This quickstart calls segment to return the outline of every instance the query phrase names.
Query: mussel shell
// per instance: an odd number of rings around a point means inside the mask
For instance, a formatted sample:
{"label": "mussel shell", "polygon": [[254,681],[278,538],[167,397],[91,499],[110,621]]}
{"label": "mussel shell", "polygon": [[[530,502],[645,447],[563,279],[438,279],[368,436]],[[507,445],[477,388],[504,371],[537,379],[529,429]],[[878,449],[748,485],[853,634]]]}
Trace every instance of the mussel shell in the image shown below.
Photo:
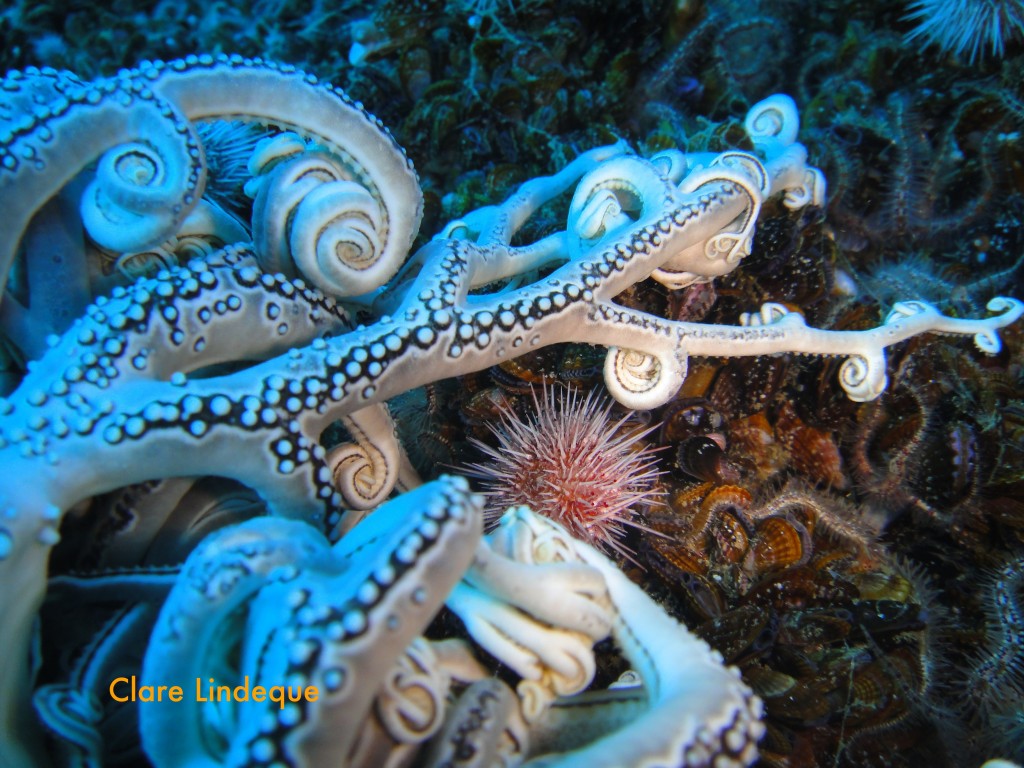
{"label": "mussel shell", "polygon": [[662,427],[658,438],[662,444],[673,443],[680,443],[692,437],[717,435],[724,449],[724,433],[727,428],[725,417],[706,398],[693,397],[674,400],[666,406],[662,418]]}
{"label": "mussel shell", "polygon": [[731,610],[697,627],[694,632],[722,654],[727,663],[737,663],[764,655],[773,647],[778,630],[778,620],[774,611],[760,606],[746,605]]}
{"label": "mussel shell", "polygon": [[804,564],[809,558],[811,547],[810,537],[803,526],[783,516],[772,516],[759,521],[750,549],[752,567],[756,573],[765,573]]}
{"label": "mussel shell", "polygon": [[749,549],[749,536],[747,528],[737,515],[727,510],[718,515],[712,530],[712,535],[721,561],[732,564],[740,562]]}
{"label": "mussel shell", "polygon": [[661,579],[683,603],[687,610],[703,620],[711,619],[720,616],[725,610],[726,603],[719,587],[699,572],[705,570],[698,558],[681,547],[674,551],[669,544],[664,546],[645,546],[645,553],[647,562]]}
{"label": "mussel shell", "polygon": [[924,630],[928,617],[922,607],[917,604],[885,599],[880,600],[864,600],[855,602],[851,609],[851,619],[856,627],[868,636],[874,637],[887,633]]}
{"label": "mussel shell", "polygon": [[693,437],[684,441],[679,447],[676,458],[677,465],[688,475],[702,481],[725,483],[735,483],[740,479],[736,469],[727,461],[725,452],[720,444],[710,437]]}

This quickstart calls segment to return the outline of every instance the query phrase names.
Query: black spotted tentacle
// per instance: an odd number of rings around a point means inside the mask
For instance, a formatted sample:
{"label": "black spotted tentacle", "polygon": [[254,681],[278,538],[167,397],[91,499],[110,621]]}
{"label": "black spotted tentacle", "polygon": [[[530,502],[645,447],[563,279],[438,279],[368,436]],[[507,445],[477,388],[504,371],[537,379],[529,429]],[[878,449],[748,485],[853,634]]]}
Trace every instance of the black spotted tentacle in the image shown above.
{"label": "black spotted tentacle", "polygon": [[509,736],[507,724],[515,719],[518,709],[518,701],[513,691],[503,682],[495,678],[486,678],[475,682],[460,695],[448,716],[443,731],[433,740],[423,764],[429,768],[486,768],[499,763],[504,755],[520,757],[526,752],[526,744]]}
{"label": "black spotted tentacle", "polygon": [[[482,530],[481,499],[470,494],[465,480],[444,477],[383,506],[332,548],[309,526],[286,520],[255,520],[212,535],[190,557],[158,620],[145,660],[142,681],[184,680],[189,685],[242,685],[257,686],[287,688],[282,701],[240,701],[230,722],[219,721],[201,686],[192,701],[149,706],[140,710],[144,748],[157,766],[274,765],[318,766],[330,759],[344,761],[377,694],[377,684],[430,621],[468,565]],[[241,654],[236,666],[227,663],[225,636],[241,638]],[[242,622],[236,609],[247,604],[248,621]],[[302,695],[310,686],[318,692],[312,697]]]}
{"label": "black spotted tentacle", "polygon": [[34,367],[21,388],[30,388],[46,374],[63,382],[39,404],[44,407],[66,401],[76,392],[84,398],[131,381],[178,381],[195,371],[226,362],[250,360],[254,362],[348,328],[345,314],[330,300],[301,282],[264,274],[257,267],[250,249],[231,247],[205,259],[163,271],[128,288],[115,288],[109,297],[99,297]]}
{"label": "black spotted tentacle", "polygon": [[139,710],[143,746],[156,765],[220,765],[223,755],[209,754],[203,746],[218,742],[224,735],[215,736],[196,695],[195,685],[207,683],[207,670],[221,672],[231,644],[224,639],[237,636],[241,630],[237,610],[265,586],[272,572],[280,578],[294,577],[299,563],[314,564],[326,555],[326,542],[313,528],[287,520],[260,519],[215,533],[206,539],[190,556],[160,613],[150,639],[139,680],[139,685],[178,685],[189,694],[180,701],[153,702]]}
{"label": "black spotted tentacle", "polygon": [[65,73],[33,68],[8,74],[3,83],[6,123],[0,141],[0,199],[6,212],[9,233],[0,247],[0,277],[5,283],[21,238],[34,214],[90,163],[100,159],[96,179],[82,198],[82,214],[86,228],[97,243],[118,250],[133,250],[167,239],[201,197],[205,183],[202,147],[190,121],[171,103],[127,73],[87,84]]}
{"label": "black spotted tentacle", "polygon": [[[997,330],[1024,314],[1024,304],[1005,298],[989,303],[996,316],[982,320],[949,319],[921,302],[898,305],[880,329],[839,333],[809,328],[800,316],[772,306],[735,327],[663,320],[616,304],[614,297],[667,265],[675,279],[710,280],[735,268],[745,255],[757,202],[768,194],[787,194],[793,204],[817,199],[788,105],[764,107],[748,122],[763,158],[734,153],[716,165],[713,156],[687,155],[656,160],[640,186],[602,180],[564,232],[549,236],[534,251],[509,245],[523,218],[551,192],[546,183],[525,186],[514,200],[429,243],[415,258],[420,271],[384,302],[390,313],[350,330],[331,300],[302,280],[262,270],[249,249],[231,248],[100,299],[30,367],[20,387],[0,403],[0,576],[8,586],[0,646],[14,650],[0,658],[0,763],[34,764],[22,751],[19,692],[28,690],[27,658],[32,621],[43,596],[47,560],[66,510],[84,497],[150,478],[214,473],[235,479],[259,492],[274,515],[303,518],[325,533],[337,533],[342,501],[319,436],[330,423],[348,416],[354,425],[385,400],[421,385],[481,370],[557,342],[580,341],[611,348],[606,374],[611,391],[631,408],[653,408],[674,395],[690,355],[733,356],[790,352],[847,356],[841,380],[851,397],[870,400],[885,387],[884,349],[923,331],[972,334],[983,352],[998,349]],[[380,242],[380,259],[363,258],[350,240],[331,240],[326,252],[352,255],[375,289],[399,267],[418,225],[421,204],[412,164],[378,122],[338,90],[291,68],[242,57],[195,57],[171,63],[148,63],[92,85],[47,72],[33,104],[0,135],[0,193],[14,233],[0,252],[0,269],[8,270],[28,220],[84,166],[103,156],[87,203],[128,230],[152,218],[178,228],[202,192],[204,165],[191,121],[235,118],[299,134],[305,156],[312,141],[330,158],[333,176],[299,197],[313,205],[361,186],[354,200],[358,232]],[[410,576],[379,594],[416,598],[413,580],[449,579],[447,567],[419,554],[448,519],[443,513],[397,550]],[[342,539],[350,572],[344,582],[375,590],[359,570],[375,557],[395,554],[391,538],[365,539],[383,510],[377,510]],[[328,660],[373,657],[362,628],[404,613],[375,613],[376,604],[351,607],[355,623],[322,648]],[[299,711],[299,725],[277,717],[273,739],[251,734],[237,760],[275,759],[290,747],[278,738],[310,721]],[[261,596],[260,608],[308,639],[323,629],[302,610],[290,611],[283,585],[277,606]],[[258,659],[262,675],[305,673],[313,640],[292,658],[278,652]],[[754,727],[741,717],[731,738],[742,756]],[[311,249],[313,222],[280,238]],[[495,278],[513,278],[500,292],[475,295],[472,290]],[[269,216],[286,210],[290,192],[262,202]],[[516,273],[519,267],[562,264],[538,279]],[[364,432],[389,468],[379,429]],[[310,576],[309,599],[326,601],[321,581]],[[447,489],[453,508],[469,508],[460,490]],[[336,727],[346,704],[319,719]],[[269,648],[282,639],[269,625],[263,629]],[[569,248],[569,233],[585,234],[577,251]],[[10,92],[19,92],[28,76],[15,76]],[[71,132],[86,131],[84,142],[71,141]]]}
{"label": "black spotted tentacle", "polygon": [[[407,255],[420,224],[423,200],[415,172],[405,153],[381,122],[343,91],[293,67],[241,56],[192,56],[179,61],[143,63],[134,76],[176,105],[191,120],[231,119],[267,125],[295,133],[316,146],[333,167],[313,196],[294,211],[291,195],[280,201],[272,194],[259,205],[263,216],[282,217],[297,215],[307,224],[291,231],[274,258],[296,258],[300,272],[325,292],[337,295],[357,295],[379,287],[393,275]],[[339,222],[342,210],[349,211],[347,222]],[[347,195],[347,202],[336,204]]]}
{"label": "black spotted tentacle", "polygon": [[[204,192],[206,167],[203,147],[194,125],[196,121],[222,120],[242,121],[297,132],[329,154],[338,167],[332,182],[314,193],[316,200],[304,205],[299,227],[286,247],[304,266],[303,272],[320,287],[340,295],[356,295],[380,286],[399,268],[415,236],[421,216],[422,200],[413,165],[382,124],[341,90],[288,66],[237,56],[194,56],[170,62],[149,62],[90,84],[51,69],[11,72],[4,80],[0,117],[0,195],[11,234],[0,248],[0,273],[6,281],[21,238],[34,215],[90,163],[96,162],[95,174],[82,195],[80,210],[83,225],[97,245],[116,253],[133,253],[160,247],[176,234]],[[289,216],[288,206],[273,201],[259,208],[276,216]],[[2,320],[18,336],[21,328],[14,308]],[[340,201],[353,213],[343,227],[338,227]]]}

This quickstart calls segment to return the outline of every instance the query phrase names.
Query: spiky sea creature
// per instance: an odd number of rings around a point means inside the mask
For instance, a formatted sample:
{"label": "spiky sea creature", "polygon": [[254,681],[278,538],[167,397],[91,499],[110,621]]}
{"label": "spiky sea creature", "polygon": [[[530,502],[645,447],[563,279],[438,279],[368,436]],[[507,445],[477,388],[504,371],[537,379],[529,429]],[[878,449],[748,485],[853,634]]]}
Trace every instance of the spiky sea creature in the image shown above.
{"label": "spiky sea creature", "polygon": [[551,387],[539,399],[534,393],[534,410],[524,421],[512,410],[503,411],[497,424],[488,424],[499,443],[494,447],[476,439],[470,441],[487,456],[488,461],[470,465],[469,474],[482,480],[487,501],[485,517],[493,525],[509,506],[523,504],[565,526],[574,536],[605,549],[629,555],[622,539],[627,527],[640,524],[634,519],[634,511],[657,500],[654,481],[660,473],[655,464],[654,449],[643,445],[643,438],[651,431],[630,426],[628,415],[614,422],[610,416],[612,404],[591,392],[584,397],[576,391]]}
{"label": "spiky sea creature", "polygon": [[1024,38],[1024,0],[915,0],[909,6],[909,13],[903,18],[918,24],[907,36],[908,42],[919,40],[926,44],[936,44],[943,52],[966,58],[972,64],[988,55],[1001,58],[1007,41]]}

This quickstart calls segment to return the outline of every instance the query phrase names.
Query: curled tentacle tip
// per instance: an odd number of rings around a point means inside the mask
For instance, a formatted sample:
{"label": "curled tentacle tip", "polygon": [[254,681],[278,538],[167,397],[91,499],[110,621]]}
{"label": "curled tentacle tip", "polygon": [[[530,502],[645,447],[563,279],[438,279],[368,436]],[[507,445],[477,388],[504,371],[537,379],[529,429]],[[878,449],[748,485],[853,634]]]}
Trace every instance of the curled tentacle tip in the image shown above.
{"label": "curled tentacle tip", "polygon": [[747,115],[744,125],[747,132],[756,143],[774,141],[784,146],[794,143],[799,129],[799,114],[794,100],[786,94],[774,94],[752,106]]}
{"label": "curled tentacle tip", "polygon": [[974,335],[973,340],[977,348],[983,353],[993,355],[999,353],[1002,348],[1002,344],[998,334],[991,330],[985,330]]}
{"label": "curled tentacle tip", "polygon": [[859,355],[852,356],[843,363],[840,369],[839,376],[841,385],[849,398],[855,402],[866,402],[876,399],[887,387],[886,362],[884,354],[877,354],[870,357]]}
{"label": "curled tentacle tip", "polygon": [[929,313],[936,316],[939,314],[935,307],[928,303],[920,301],[902,301],[894,304],[884,322],[887,324],[897,321],[901,319],[925,313]]}
{"label": "curled tentacle tip", "polygon": [[997,296],[989,300],[986,307],[989,311],[1002,314],[1006,316],[1007,322],[1013,322],[1021,316],[1024,312],[1024,303],[1017,299],[1011,297]]}
{"label": "curled tentacle tip", "polygon": [[606,387],[610,395],[621,404],[633,410],[649,410],[665,404],[678,392],[686,376],[688,360],[683,352],[678,352],[672,361],[637,350],[610,347],[605,360],[604,377]]}
{"label": "curled tentacle tip", "polygon": [[762,197],[768,196],[771,191],[771,181],[764,165],[756,156],[748,152],[736,151],[729,151],[721,154],[712,161],[709,167],[724,167],[745,173],[761,193]]}

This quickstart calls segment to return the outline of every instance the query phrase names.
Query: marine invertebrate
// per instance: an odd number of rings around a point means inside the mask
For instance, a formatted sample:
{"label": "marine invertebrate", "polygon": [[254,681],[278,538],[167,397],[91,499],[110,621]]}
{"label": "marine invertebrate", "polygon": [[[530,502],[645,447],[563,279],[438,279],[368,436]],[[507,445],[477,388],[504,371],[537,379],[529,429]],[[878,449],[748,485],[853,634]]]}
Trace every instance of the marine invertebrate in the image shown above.
{"label": "marine invertebrate", "polygon": [[534,409],[524,421],[508,410],[501,412],[498,423],[488,423],[498,442],[495,447],[472,437],[471,441],[486,457],[486,461],[469,465],[466,473],[483,481],[483,491],[488,500],[486,513],[493,523],[511,506],[523,505],[560,523],[576,536],[603,549],[625,553],[622,537],[628,527],[636,524],[633,514],[654,501],[657,495],[653,484],[659,474],[651,448],[642,446],[641,440],[653,429],[641,430],[624,426],[628,416],[614,422],[610,419],[611,403],[602,403],[592,390],[585,398],[577,391],[548,386],[539,400],[533,393]]}
{"label": "marine invertebrate", "polygon": [[[851,110],[842,126],[824,127],[821,142],[828,155],[830,178],[835,177],[828,209],[841,244],[857,252],[871,248],[884,252],[898,245],[903,250],[934,247],[951,234],[963,232],[970,225],[980,225],[993,213],[992,198],[999,193],[1003,162],[999,154],[1000,132],[978,131],[978,124],[1010,123],[991,113],[995,100],[986,95],[967,95],[941,108],[915,90],[891,92],[877,111]],[[952,118],[942,131],[926,130],[938,108],[952,110]],[[870,171],[879,161],[888,164],[893,172],[875,177]]]}
{"label": "marine invertebrate", "polygon": [[[492,547],[499,552],[518,553],[525,562],[550,563],[565,567],[582,564],[599,571],[605,582],[612,635],[633,668],[640,685],[624,691],[596,691],[556,700],[543,719],[536,719],[531,734],[534,750],[560,752],[559,763],[566,766],[675,765],[705,765],[720,760],[748,764],[755,759],[756,745],[762,734],[761,702],[740,680],[735,669],[723,667],[720,655],[669,616],[606,557],[586,543],[568,536],[561,527],[521,506],[508,510],[492,539]],[[715,695],[705,699],[692,693],[696,690],[715,691]],[[597,738],[582,746],[579,742],[596,734]],[[628,714],[637,705],[641,713]]]}
{"label": "marine invertebrate", "polygon": [[903,355],[896,368],[901,383],[877,400],[859,406],[845,436],[843,452],[858,494],[878,503],[878,510],[892,525],[906,512],[918,527],[927,523],[939,537],[951,536],[962,552],[971,552],[982,568],[993,568],[992,536],[1013,541],[1020,523],[1014,502],[994,500],[1006,495],[1006,480],[1019,477],[1014,430],[1018,382],[989,368],[987,359],[955,354],[937,340],[923,341]]}
{"label": "marine invertebrate", "polygon": [[[728,755],[750,763],[760,734],[759,701],[716,656],[620,574],[612,563],[554,523],[521,508],[507,514],[493,533],[480,542],[482,501],[461,478],[444,477],[389,502],[332,547],[308,524],[262,517],[214,532],[191,553],[179,572],[147,573],[148,589],[124,572],[80,581],[79,587],[99,600],[127,602],[84,654],[83,669],[67,682],[39,689],[35,699],[70,760],[103,760],[115,735],[122,748],[134,741],[122,726],[104,722],[116,706],[104,700],[142,697],[138,717],[144,753],[158,766],[264,763],[275,757],[299,765],[319,765],[325,752],[352,765],[375,765],[486,736],[485,754],[514,763],[564,748],[550,734],[549,710],[601,717],[612,735],[590,747],[618,766],[662,753]],[[429,641],[419,636],[445,599],[466,623],[470,636],[522,677],[514,692],[493,680],[477,684],[490,674],[471,658],[464,640]],[[591,646],[611,633],[645,678],[625,702],[596,691],[576,696],[593,681],[595,662]],[[633,734],[672,717],[694,724],[639,747]],[[488,737],[464,710],[481,697],[497,697],[501,706],[490,716]],[[470,698],[451,710],[446,699],[456,680],[473,684]],[[140,670],[123,651],[132,644],[141,645],[158,613]],[[713,687],[714,694],[695,698],[689,691],[696,679]],[[178,699],[146,694],[161,687],[179,686]],[[159,581],[170,588],[167,598],[151,587]],[[686,665],[673,659],[680,648],[688,651]]]}
{"label": "marine invertebrate", "polygon": [[[140,730],[145,751],[157,766],[180,766],[288,762],[303,765],[321,765],[327,757],[356,754],[369,731],[352,726],[368,717],[375,698],[388,696],[379,683],[421,633],[468,566],[482,529],[477,499],[467,493],[465,482],[445,477],[377,509],[374,515],[332,547],[311,527],[291,521],[262,519],[232,527],[207,538],[189,559],[163,607],[146,652],[139,685],[211,679],[230,686],[246,683],[318,689],[314,700],[244,701],[227,720],[216,717],[213,706],[187,696],[182,702],[160,701],[140,708]],[[446,684],[433,703],[441,711],[425,718],[423,739],[442,722]],[[242,650],[236,661],[227,657],[237,642]],[[272,729],[265,728],[267,716],[276,722]]]}
{"label": "marine invertebrate", "polygon": [[935,44],[944,52],[960,57],[966,56],[968,63],[973,64],[989,55],[1002,58],[1006,44],[1024,37],[1024,4],[1017,0],[915,0],[909,5],[906,20],[916,22],[917,26],[906,36],[907,42],[921,40],[926,44]]}
{"label": "marine invertebrate", "polygon": [[[967,705],[985,720],[994,715],[1006,719],[1012,719],[1024,702],[1024,657],[1021,650],[1024,645],[1024,613],[1022,609],[1022,583],[1024,579],[1024,562],[1017,559],[1004,564],[994,573],[986,590],[985,607],[990,626],[988,647],[974,660],[964,685],[967,695]],[[1022,753],[1019,744],[1015,744],[1018,758]]]}
{"label": "marine invertebrate", "polygon": [[[347,265],[357,293],[360,279],[386,280],[408,248],[419,224],[421,201],[412,166],[379,122],[337,88],[307,83],[303,72],[250,59],[195,57],[168,65],[158,62],[89,85],[67,73],[34,69],[9,73],[4,81],[10,132],[0,149],[0,197],[11,212],[11,231],[18,233],[0,243],[0,280],[5,286],[19,245],[32,217],[86,165],[101,158],[94,179],[80,200],[81,223],[99,247],[124,254],[160,245],[176,234],[201,200],[207,176],[196,121],[236,117],[282,129],[294,127],[296,100],[287,108],[262,94],[278,89],[294,92],[295,99],[307,100],[302,135],[319,140],[341,166],[340,175],[356,178],[376,209],[378,251],[336,251],[337,260],[320,266],[335,274]],[[49,304],[45,291],[54,284],[40,251],[29,247],[24,255],[28,274],[43,273],[29,285],[36,290],[19,303],[9,293],[3,300],[0,322],[6,335],[34,357],[42,351],[46,334],[64,330],[60,327],[34,328],[26,314],[36,306]],[[285,255],[290,244],[276,242],[262,250],[275,267],[294,275]],[[86,270],[81,247],[64,255],[64,270],[76,276]],[[253,225],[257,233],[265,230],[282,211],[263,205]],[[337,233],[325,221],[310,221],[310,230],[336,241]],[[224,78],[231,78],[230,100],[218,85]],[[338,146],[349,133],[352,144],[346,150]],[[67,135],[74,132],[83,137],[72,142]],[[37,101],[48,105],[44,108],[32,108]],[[227,234],[225,243],[239,239]],[[212,214],[217,226],[224,220]]]}
{"label": "marine invertebrate", "polygon": [[676,447],[675,462],[684,473],[703,480],[727,482],[736,478],[736,469],[726,460],[726,422],[724,416],[704,398],[681,398],[671,402],[664,410],[659,437],[659,441]]}
{"label": "marine invertebrate", "polygon": [[666,604],[714,648],[741,669],[745,680],[765,703],[766,736],[759,747],[764,762],[827,764],[844,752],[873,764],[887,749],[886,734],[900,739],[908,754],[927,749],[932,727],[943,716],[934,699],[942,695],[927,665],[934,662],[934,637],[944,618],[933,594],[915,571],[894,559],[877,540],[868,510],[852,507],[837,497],[792,483],[757,496],[743,486],[701,484],[672,493],[666,510],[649,515],[648,524],[662,536],[645,538],[639,554],[671,592]]}
{"label": "marine invertebrate", "polygon": [[1007,269],[969,280],[952,267],[943,268],[921,253],[911,253],[894,262],[884,262],[857,277],[865,294],[884,304],[896,294],[903,296],[908,286],[912,286],[917,298],[944,308],[953,307],[964,313],[980,305],[984,296],[996,293],[999,287],[1011,282],[1024,262],[1024,257],[1020,258]]}
{"label": "marine invertebrate", "polygon": [[[420,193],[409,160],[380,123],[334,87],[291,69],[252,58],[206,56],[149,64],[91,84],[48,70],[10,75],[4,92],[15,120],[0,146],[0,200],[10,212],[11,229],[0,243],[0,269],[10,268],[25,229],[51,196],[97,160],[73,222],[109,251],[159,246],[199,213],[223,221],[200,201],[207,172],[195,120],[228,116],[281,131],[256,151],[253,219],[245,227],[254,242],[232,245],[99,297],[65,333],[49,339],[10,396],[0,401],[0,458],[7,471],[0,487],[0,577],[5,581],[0,646],[12,649],[0,659],[0,756],[6,764],[29,764],[33,729],[28,725],[29,637],[45,587],[47,559],[67,509],[91,495],[156,477],[219,474],[245,484],[261,496],[271,515],[304,519],[332,538],[353,530],[366,511],[403,483],[403,453],[381,402],[414,387],[487,368],[532,349],[570,340],[608,347],[603,373],[610,394],[629,408],[654,408],[668,401],[683,383],[690,355],[755,356],[787,351],[844,356],[840,382],[851,398],[872,399],[887,386],[885,348],[928,330],[969,335],[987,353],[999,349],[997,330],[1020,317],[1024,304],[1008,298],[988,302],[996,316],[977,320],[947,318],[923,302],[898,303],[881,327],[858,332],[811,329],[799,314],[769,303],[734,326],[668,320],[615,302],[614,297],[647,276],[674,288],[707,281],[736,269],[748,252],[762,200],[779,194],[792,209],[823,199],[823,179],[806,161],[793,101],[779,95],[754,106],[743,124],[756,153],[689,154],[665,151],[649,161],[630,155],[623,144],[587,151],[554,175],[528,180],[503,203],[472,211],[406,260],[420,214]],[[511,245],[516,234],[542,205],[572,189],[566,228],[529,244]],[[326,426],[343,419],[356,445],[328,452],[319,441]],[[335,297],[348,295],[368,318],[352,328]],[[23,258],[40,264],[40,252],[28,247]]]}

